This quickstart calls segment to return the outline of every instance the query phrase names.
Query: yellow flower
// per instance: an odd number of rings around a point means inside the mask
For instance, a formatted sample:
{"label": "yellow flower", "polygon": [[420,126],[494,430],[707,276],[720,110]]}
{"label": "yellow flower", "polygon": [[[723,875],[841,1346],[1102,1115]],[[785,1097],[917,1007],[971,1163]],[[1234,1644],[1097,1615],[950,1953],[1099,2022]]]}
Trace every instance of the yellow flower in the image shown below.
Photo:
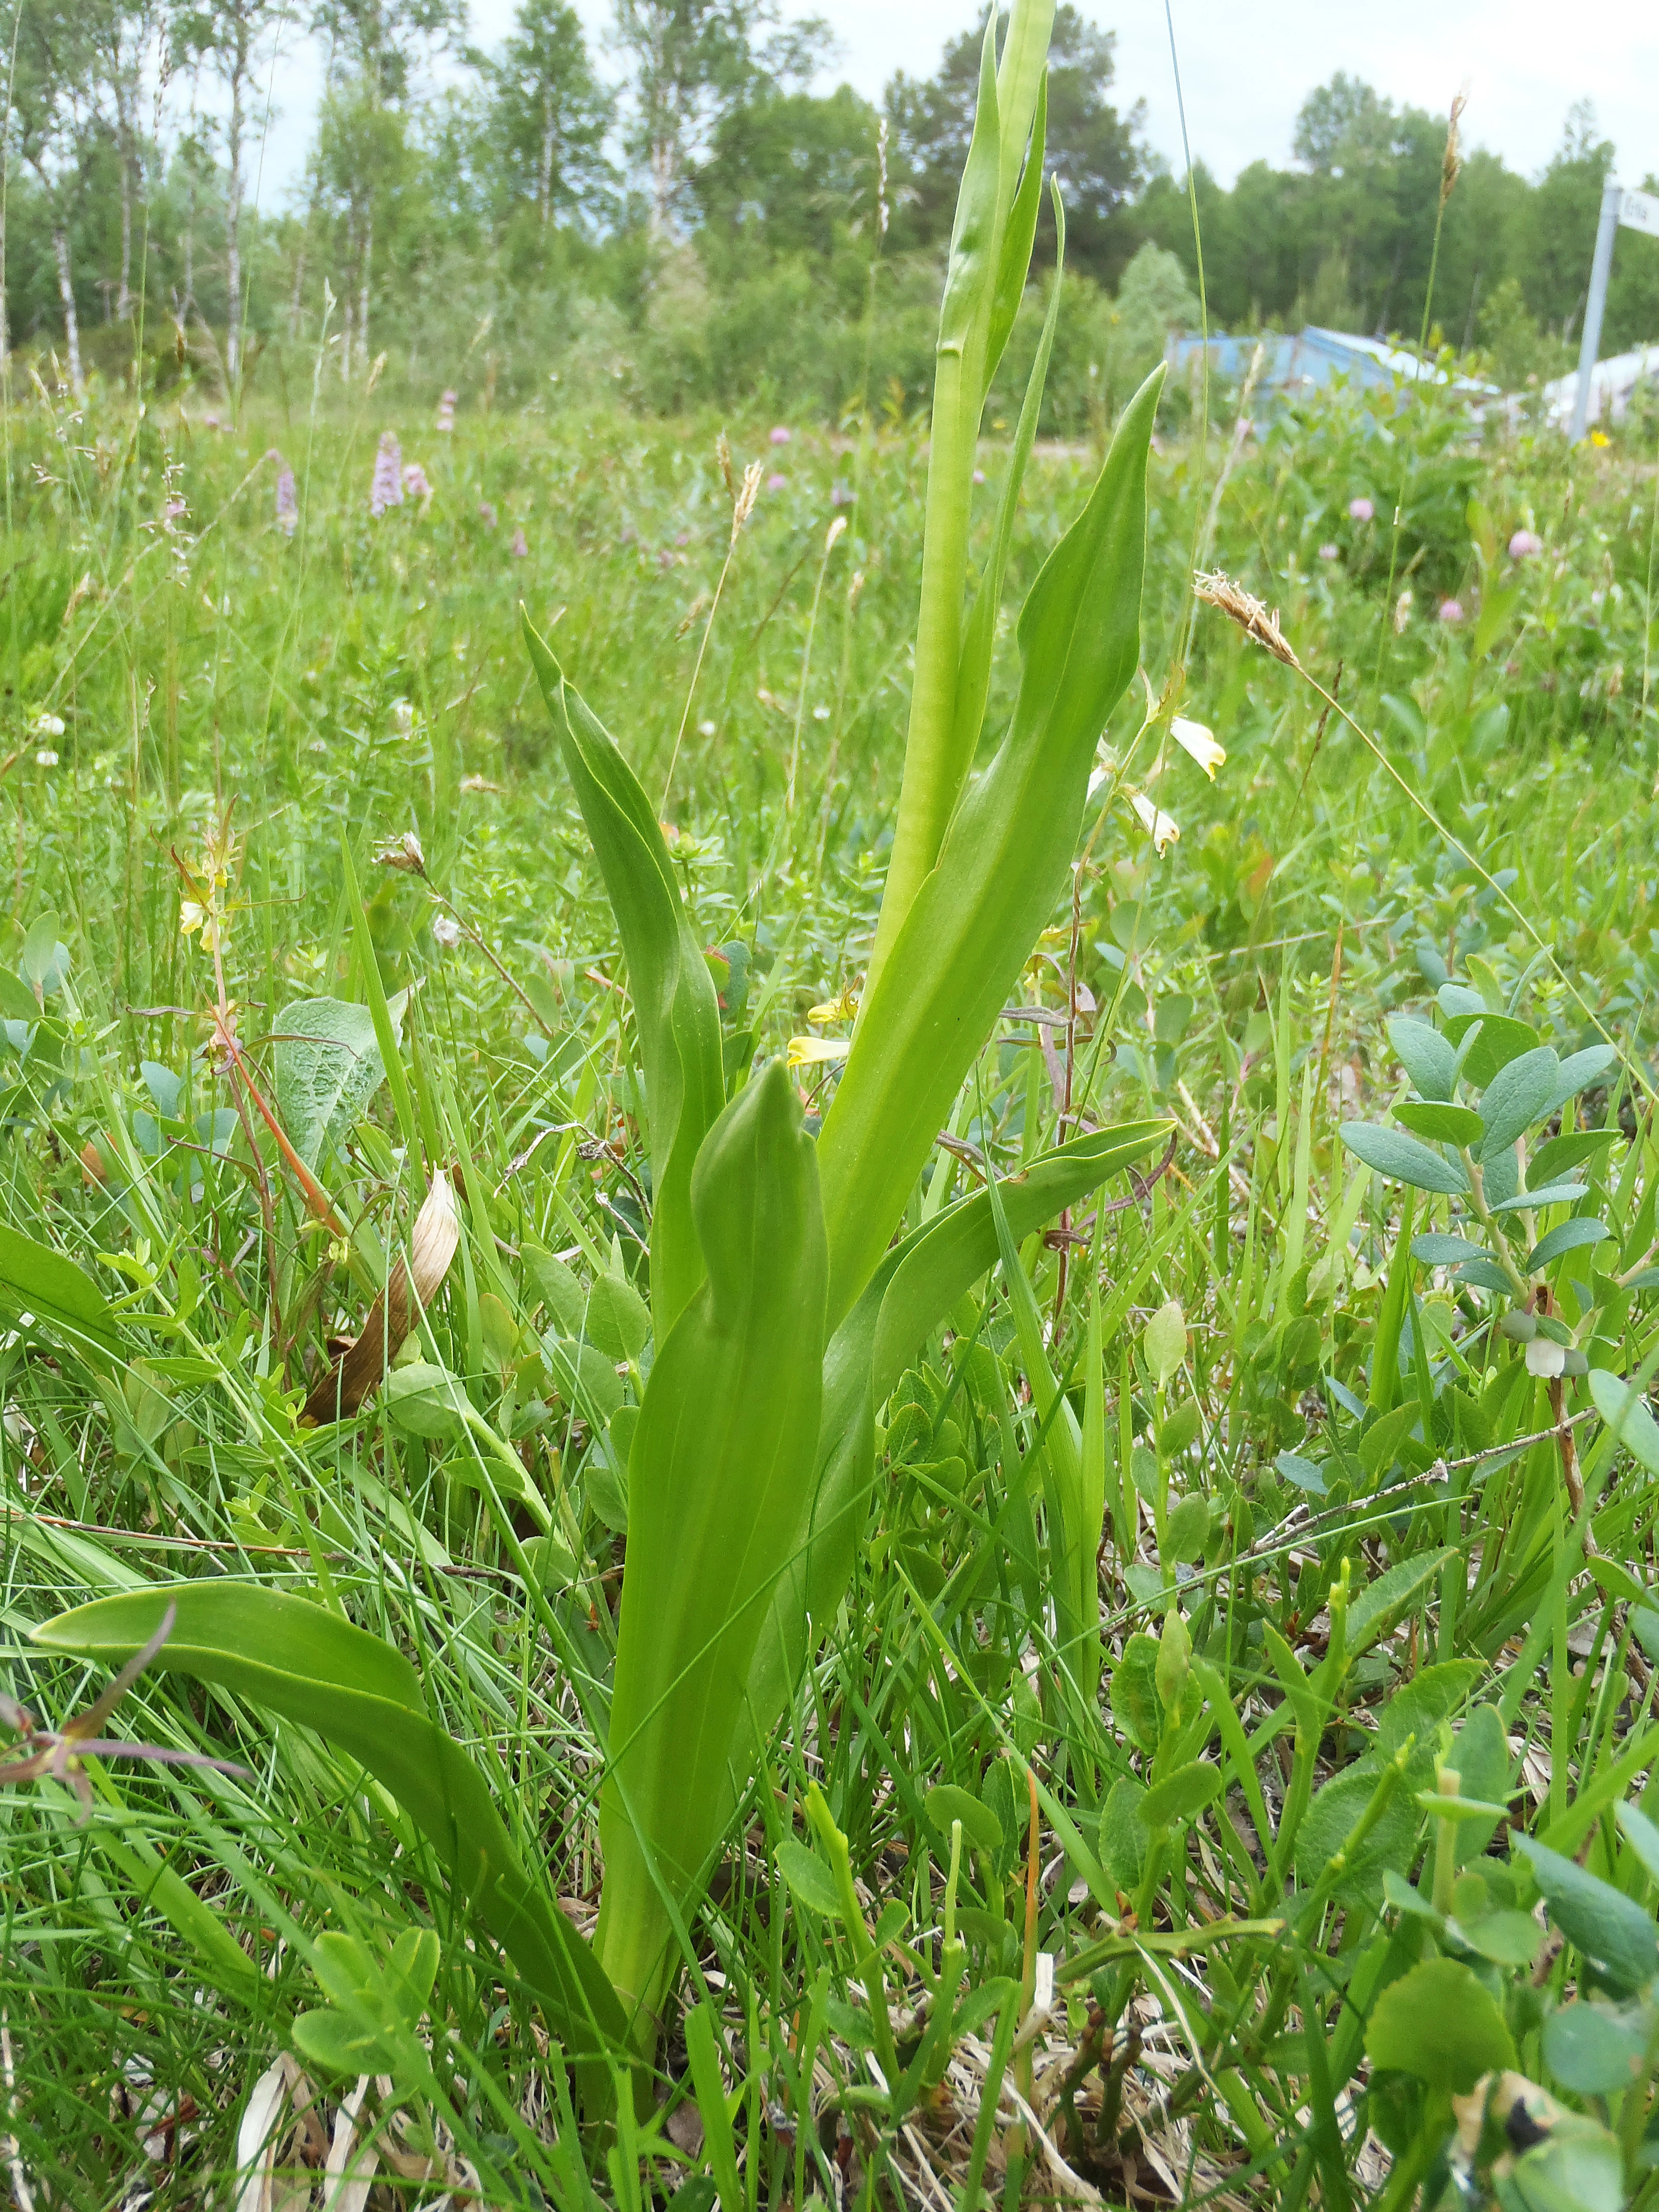
{"label": "yellow flower", "polygon": [[850,1040],[823,1038],[799,1036],[789,1039],[787,1053],[787,1064],[792,1070],[811,1066],[837,1063],[844,1060],[850,1050]]}
{"label": "yellow flower", "polygon": [[860,1002],[860,992],[855,981],[845,984],[835,1000],[813,1006],[806,1018],[816,1026],[854,1019]]}
{"label": "yellow flower", "polygon": [[1211,781],[1214,780],[1217,769],[1225,762],[1226,753],[1206,726],[1186,718],[1175,717],[1170,723],[1170,733],[1177,743],[1203,769]]}
{"label": "yellow flower", "polygon": [[1158,807],[1142,793],[1135,793],[1132,802],[1135,813],[1153,842],[1157,853],[1161,855],[1170,844],[1178,840],[1181,833],[1178,826],[1172,817]]}
{"label": "yellow flower", "polygon": [[1590,442],[1594,447],[1605,449],[1610,446],[1611,441],[1607,434],[1599,429],[1590,431]]}

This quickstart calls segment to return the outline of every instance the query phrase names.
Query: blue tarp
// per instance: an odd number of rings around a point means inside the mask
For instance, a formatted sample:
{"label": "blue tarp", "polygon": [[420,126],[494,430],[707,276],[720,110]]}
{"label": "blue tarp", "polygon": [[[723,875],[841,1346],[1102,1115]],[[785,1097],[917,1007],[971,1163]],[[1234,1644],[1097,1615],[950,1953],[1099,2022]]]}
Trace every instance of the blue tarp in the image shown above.
{"label": "blue tarp", "polygon": [[[1212,373],[1228,383],[1243,384],[1258,346],[1264,355],[1255,387],[1258,392],[1294,395],[1328,384],[1340,374],[1358,386],[1385,386],[1428,377],[1443,384],[1447,373],[1419,360],[1415,355],[1372,338],[1309,325],[1297,334],[1266,333],[1259,336],[1214,337],[1207,341]],[[1171,337],[1165,355],[1176,374],[1195,371],[1206,342],[1197,335]],[[1452,380],[1455,388],[1480,394],[1494,389],[1462,377]]]}

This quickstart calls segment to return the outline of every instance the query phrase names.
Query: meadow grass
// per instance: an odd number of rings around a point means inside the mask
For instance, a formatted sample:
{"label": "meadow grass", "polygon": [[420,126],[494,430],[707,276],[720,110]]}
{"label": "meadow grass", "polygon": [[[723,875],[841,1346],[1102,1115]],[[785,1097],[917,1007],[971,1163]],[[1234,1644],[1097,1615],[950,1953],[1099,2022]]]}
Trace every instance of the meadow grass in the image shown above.
{"label": "meadow grass", "polygon": [[[426,1846],[386,1790],[319,1740],[232,1698],[147,1676],[112,1726],[245,1771],[92,1764],[94,1810],[52,1779],[1,1797],[7,2112],[15,2201],[228,2204],[255,2081],[286,2084],[273,2142],[296,2179],[246,2203],[331,2198],[327,2151],[378,2158],[374,2203],[974,2203],[981,2191],[1333,2203],[1407,2198],[1419,2115],[1407,2074],[1364,2065],[1375,1949],[1408,1928],[1379,1885],[1421,1868],[1432,1905],[1449,1828],[1410,1806],[1454,1725],[1496,1707],[1511,1760],[1501,1799],[1525,1828],[1645,1899],[1614,1817],[1659,1743],[1648,1711],[1654,1492],[1609,1429],[1583,1430],[1582,1513],[1561,1467],[1564,1413],[1480,1294],[1410,1259],[1401,1192],[1346,1152],[1343,1121],[1401,1091],[1386,1023],[1450,978],[1563,1054],[1607,1037],[1619,1048],[1580,1125],[1619,1133],[1597,1189],[1626,1261],[1653,1242],[1654,479],[1650,456],[1493,432],[1483,446],[1431,395],[1399,415],[1340,392],[1237,446],[1174,426],[1154,457],[1143,641],[1145,674],[1103,738],[1102,776],[1069,909],[1059,911],[965,1089],[912,1212],[925,1217],[1081,1120],[1167,1119],[1164,1168],[1018,1255],[1061,1390],[1102,1386],[1108,1493],[1097,1582],[1106,1670],[1097,1695],[1064,1648],[1049,1588],[1053,1388],[1036,1373],[1005,1261],[882,1407],[878,1500],[852,1588],[734,1825],[691,1933],[731,2095],[723,2104],[670,2023],[661,2102],[580,2132],[534,2004],[447,1904]],[[732,501],[714,423],[647,424],[617,413],[463,417],[453,431],[255,398],[234,428],[41,396],[11,410],[3,642],[13,809],[3,1222],[77,1260],[124,1310],[113,1369],[20,1322],[0,1350],[12,1690],[55,1725],[102,1680],[27,1634],[63,1608],[174,1574],[319,1592],[414,1657],[444,1725],[484,1761],[526,1860],[589,1927],[598,1892],[596,1805],[627,1502],[612,1419],[641,1384],[588,1303],[573,1346],[560,1261],[586,1286],[642,1278],[641,1097],[615,927],[519,633],[521,602],[659,804],[734,1061],[844,1032],[868,957],[901,763],[927,475],[921,438],[732,427],[765,480],[724,580]],[[331,1340],[356,1334],[426,1186],[421,1158],[454,1170],[467,1229],[413,1344],[462,1378],[541,1503],[503,1533],[476,1440],[382,1419],[301,1431],[293,1418]],[[285,1008],[319,998],[398,1004],[402,1072],[325,1155],[343,1238],[312,1217],[210,1051],[215,961],[180,915],[224,854],[220,961],[240,1043],[278,1096]],[[427,2039],[434,2079],[419,2093],[366,2065],[361,2109],[320,2079],[307,2116],[291,2021],[316,2002],[309,1945],[323,1927],[374,1936],[430,1924],[441,1940]],[[1224,1684],[1224,1790],[1150,1829],[1123,1819],[1125,1784],[1201,1765],[1185,1684]],[[1026,483],[1012,605],[1087,489],[1098,456],[1040,447]],[[1358,731],[1219,616],[1194,605],[1194,564],[1257,591]],[[874,1966],[780,1847],[812,1835],[810,1785],[845,1838]],[[1502,1984],[1521,2069],[1538,2078],[1571,1951]],[[1646,1375],[1653,1321],[1639,1278],[1599,1324],[1604,1364]],[[152,1893],[164,1868],[258,1972],[189,1945]],[[951,2037],[927,2047],[943,1929],[959,1928],[967,1993]],[[385,429],[431,495],[368,502]],[[1208,726],[1227,754],[1208,781],[1148,697]],[[930,2057],[901,2123],[872,2062]],[[1550,2075],[1559,2107],[1621,2121],[1619,2099]],[[835,1062],[793,1054],[810,1109]],[[1381,1782],[1410,1714],[1419,1762]],[[281,459],[295,469],[298,524],[274,506]]]}

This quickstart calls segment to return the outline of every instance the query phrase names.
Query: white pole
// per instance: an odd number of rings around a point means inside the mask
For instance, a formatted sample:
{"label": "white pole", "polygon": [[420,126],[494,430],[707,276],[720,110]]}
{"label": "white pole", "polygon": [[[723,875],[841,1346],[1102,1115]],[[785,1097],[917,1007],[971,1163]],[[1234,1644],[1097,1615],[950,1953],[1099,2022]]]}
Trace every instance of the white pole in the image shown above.
{"label": "white pole", "polygon": [[1576,444],[1585,434],[1593,371],[1597,361],[1613,246],[1624,197],[1623,189],[1610,178],[1605,183],[1583,327],[1577,383],[1570,432],[1570,440]]}

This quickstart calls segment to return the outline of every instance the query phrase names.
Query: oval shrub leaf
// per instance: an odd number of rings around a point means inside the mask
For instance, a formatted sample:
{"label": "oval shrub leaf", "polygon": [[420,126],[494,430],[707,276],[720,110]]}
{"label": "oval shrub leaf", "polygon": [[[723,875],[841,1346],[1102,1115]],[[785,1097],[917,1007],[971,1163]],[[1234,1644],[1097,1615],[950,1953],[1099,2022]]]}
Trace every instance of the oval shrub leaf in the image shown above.
{"label": "oval shrub leaf", "polygon": [[1659,1474],[1659,1427],[1642,1395],[1624,1381],[1604,1370],[1591,1370],[1587,1381],[1597,1412],[1638,1463],[1650,1473]]}
{"label": "oval shrub leaf", "polygon": [[1486,1127],[1481,1115],[1470,1108],[1449,1103],[1404,1102],[1392,1109],[1395,1120],[1413,1133],[1433,1142],[1473,1146],[1482,1139]]}
{"label": "oval shrub leaf", "polygon": [[1198,1760],[1177,1769],[1148,1790],[1138,1809],[1142,1824],[1150,1831],[1157,1832],[1194,1817],[1218,1796],[1223,1782],[1222,1770],[1208,1761]]}
{"label": "oval shrub leaf", "polygon": [[1605,1224],[1591,1218],[1577,1218],[1560,1224],[1546,1234],[1530,1253],[1526,1264],[1528,1272],[1542,1267],[1570,1251],[1589,1247],[1606,1240],[1611,1233]]}
{"label": "oval shrub leaf", "polygon": [[1538,1045],[1500,1066],[1483,1094],[1480,1110],[1487,1130],[1480,1150],[1483,1160],[1512,1146],[1528,1128],[1547,1114],[1561,1068],[1553,1048]]}
{"label": "oval shrub leaf", "polygon": [[1462,1166],[1404,1133],[1374,1124],[1350,1121],[1339,1132],[1343,1145],[1366,1165],[1387,1177],[1428,1191],[1459,1195],[1468,1194],[1468,1182]]}
{"label": "oval shrub leaf", "polygon": [[796,1900],[822,1917],[837,1919],[841,1917],[841,1902],[835,1879],[829,1867],[809,1847],[796,1838],[787,1838],[779,1844],[775,1855],[779,1870]]}

